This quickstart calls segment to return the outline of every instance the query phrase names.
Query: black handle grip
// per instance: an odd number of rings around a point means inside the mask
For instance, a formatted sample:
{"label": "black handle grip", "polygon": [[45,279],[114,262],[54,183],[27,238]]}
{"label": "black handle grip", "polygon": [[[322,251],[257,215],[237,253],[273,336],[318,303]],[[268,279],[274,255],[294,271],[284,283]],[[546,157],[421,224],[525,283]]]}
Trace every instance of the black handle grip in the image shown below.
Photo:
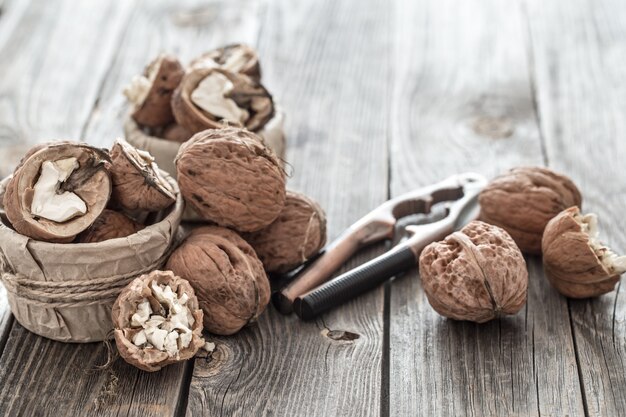
{"label": "black handle grip", "polygon": [[353,298],[379,285],[391,277],[415,266],[417,262],[415,255],[408,246],[401,249],[376,258],[342,275],[295,299],[293,307],[297,316],[304,320],[310,320],[322,313],[340,305]]}

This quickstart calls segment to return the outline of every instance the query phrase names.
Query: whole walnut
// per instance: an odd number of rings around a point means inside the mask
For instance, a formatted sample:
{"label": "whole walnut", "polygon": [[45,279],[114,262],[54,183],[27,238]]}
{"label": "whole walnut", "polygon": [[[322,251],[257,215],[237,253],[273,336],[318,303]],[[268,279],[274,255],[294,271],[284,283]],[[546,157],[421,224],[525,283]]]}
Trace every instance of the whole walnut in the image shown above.
{"label": "whole walnut", "polygon": [[78,236],[76,240],[77,243],[95,243],[105,241],[111,239],[126,237],[137,232],[144,227],[124,214],[113,210],[105,209],[92,225]]}
{"label": "whole walnut", "polygon": [[277,219],[268,226],[258,231],[243,236],[252,246],[268,272],[279,273],[285,273],[302,264],[321,249],[326,244],[326,216],[319,204],[302,194],[288,190],[284,207]]}
{"label": "whole walnut", "polygon": [[503,314],[515,314],[524,306],[527,297],[528,275],[524,258],[510,235],[504,229],[479,221],[473,221],[458,232],[454,232],[442,241],[432,243],[425,248],[420,256],[419,265],[421,279],[424,290],[431,305],[439,314],[452,319],[472,321],[482,323],[498,317]]}
{"label": "whole walnut", "polygon": [[186,280],[174,275],[171,271],[157,271],[137,277],[123,289],[113,305],[112,316],[116,344],[120,355],[128,363],[148,372],[156,371],[167,365],[189,359],[205,344],[202,338],[202,313],[193,289]]}
{"label": "whole walnut", "polygon": [[267,148],[258,136],[244,129],[228,127],[221,129],[211,129],[198,133],[182,145],[175,160],[180,190],[187,203],[205,220],[243,232],[251,232],[259,230],[273,222],[277,218],[284,206],[285,200],[285,176],[280,163],[272,151]]}
{"label": "whole walnut", "polygon": [[188,280],[195,289],[200,305],[204,313],[204,328],[210,332],[221,335],[229,335],[238,332],[241,328],[257,319],[267,306],[270,296],[270,286],[262,264],[249,244],[234,231],[216,226],[203,226],[192,231],[179,248],[174,251],[167,262],[165,268]]}
{"label": "whole walnut", "polygon": [[504,228],[513,238],[523,253],[541,254],[541,241],[546,224],[561,211],[572,206],[580,206],[582,202],[581,194],[575,184],[568,178],[545,168],[537,167],[519,167],[497,177],[480,193],[479,200],[481,208],[480,219],[486,222]]}
{"label": "whole walnut", "polygon": [[542,244],[544,269],[547,277],[552,285],[562,294],[571,298],[584,298],[598,296],[613,290],[622,273],[626,272],[626,256],[619,256],[601,243],[598,239],[597,217],[593,214],[582,215],[577,206],[565,210],[551,220],[545,228]]}

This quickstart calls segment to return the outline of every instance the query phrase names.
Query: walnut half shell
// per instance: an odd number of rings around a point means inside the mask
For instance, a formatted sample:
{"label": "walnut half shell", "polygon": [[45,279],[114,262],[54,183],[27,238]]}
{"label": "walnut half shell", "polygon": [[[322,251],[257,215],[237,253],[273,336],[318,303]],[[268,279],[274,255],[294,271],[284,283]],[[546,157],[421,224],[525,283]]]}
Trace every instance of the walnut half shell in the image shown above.
{"label": "walnut half shell", "polygon": [[227,71],[244,74],[258,82],[261,78],[261,71],[258,56],[256,51],[248,45],[240,44],[231,44],[205,53],[192,61],[190,65],[191,68],[221,68]]}
{"label": "walnut half shell", "polygon": [[134,280],[123,289],[113,305],[112,314],[116,344],[119,352],[126,362],[143,370],[151,372],[156,371],[167,365],[189,359],[205,344],[202,338],[202,326],[203,316],[193,289],[188,282],[169,271],[153,271]]}
{"label": "walnut half shell", "polygon": [[571,298],[584,298],[598,296],[613,290],[622,273],[626,272],[626,256],[619,256],[601,243],[598,239],[597,217],[593,214],[582,215],[577,207],[571,207],[558,215],[549,222],[545,230],[542,243],[544,268],[547,277],[553,286],[562,294]]}
{"label": "walnut half shell", "polygon": [[498,317],[503,314],[516,314],[524,305],[527,297],[528,275],[525,261],[519,249],[508,233],[501,228],[478,221],[473,221],[458,232],[453,233],[442,241],[433,243],[427,246],[420,256],[419,267],[423,288],[432,307],[440,314],[446,317],[458,320],[466,320],[482,323]]}
{"label": "walnut half shell", "polygon": [[126,237],[137,232],[144,227],[124,214],[113,210],[105,209],[102,213],[91,226],[77,237],[76,243],[95,243],[105,241],[111,239]]}

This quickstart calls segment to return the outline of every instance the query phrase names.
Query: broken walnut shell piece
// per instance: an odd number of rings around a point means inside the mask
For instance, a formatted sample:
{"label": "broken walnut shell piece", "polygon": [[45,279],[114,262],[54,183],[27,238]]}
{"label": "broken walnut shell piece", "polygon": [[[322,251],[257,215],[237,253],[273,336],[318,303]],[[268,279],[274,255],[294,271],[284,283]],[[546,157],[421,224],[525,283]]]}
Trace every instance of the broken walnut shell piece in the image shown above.
{"label": "broken walnut shell piece", "polygon": [[193,135],[189,130],[182,126],[176,123],[172,123],[166,127],[163,131],[163,138],[167,140],[176,142],[183,143],[192,137]]}
{"label": "broken walnut shell piece", "polygon": [[76,243],[95,243],[117,238],[123,238],[135,233],[143,228],[143,226],[122,213],[113,210],[105,209],[102,213],[89,228],[82,232],[76,239]]}
{"label": "broken walnut shell piece", "polygon": [[117,139],[110,153],[112,162],[111,175],[113,186],[112,199],[125,209],[130,211],[135,210],[158,211],[166,208],[173,204],[176,199],[172,187],[162,175],[152,156],[147,152],[135,148],[123,139]]}
{"label": "broken walnut shell piece", "polygon": [[273,222],[279,215],[285,204],[285,176],[279,160],[258,136],[244,129],[231,127],[227,128],[206,130],[195,135],[181,146],[175,160],[179,187],[187,203],[205,220],[243,232],[251,232],[259,230]]}
{"label": "broken walnut shell piece", "polygon": [[205,53],[193,60],[190,64],[191,69],[200,68],[220,68],[231,72],[244,74],[258,82],[261,78],[261,71],[257,52],[250,46],[243,44],[231,44]]}
{"label": "broken walnut shell piece", "polygon": [[552,285],[562,294],[571,298],[585,298],[598,296],[613,291],[622,273],[626,272],[626,256],[618,256],[598,240],[597,217],[593,214],[582,215],[578,207],[572,207],[565,210],[551,220],[545,228],[542,244],[544,269],[547,277]]}
{"label": "broken walnut shell piece", "polygon": [[111,196],[111,180],[109,175],[110,159],[106,151],[81,143],[59,142],[49,144],[27,153],[28,157],[20,163],[8,184],[4,195],[3,202],[7,218],[17,232],[37,240],[61,243],[71,242],[77,235],[89,227],[104,210]]}
{"label": "broken walnut shell piece", "polygon": [[172,98],[172,107],[176,121],[193,133],[197,133],[206,129],[217,129],[223,127],[225,123],[231,125],[244,127],[253,132],[259,131],[274,116],[275,110],[272,97],[263,86],[245,75],[222,70],[218,68],[196,68],[188,70]]}
{"label": "broken walnut shell piece", "polygon": [[569,178],[545,168],[537,167],[520,167],[513,169],[493,179],[487,187],[480,192],[479,201],[481,207],[480,220],[503,228],[511,235],[522,252],[530,254],[541,254],[541,244],[544,228],[551,219],[563,210],[572,206],[580,206],[582,202],[581,194],[576,186]]}
{"label": "broken walnut shell piece", "polygon": [[126,362],[140,369],[151,372],[157,371],[167,365],[189,359],[205,344],[202,335],[203,314],[199,307],[198,300],[192,287],[186,280],[174,275],[171,271],[160,271],[156,270],[135,279],[123,289],[113,305],[112,314],[115,341],[119,352]]}
{"label": "broken walnut shell piece", "polygon": [[292,270],[305,262],[319,251],[326,244],[326,216],[319,204],[307,196],[289,190],[286,195],[285,206],[276,220],[266,227],[256,232],[244,235],[244,237],[251,245],[262,262],[266,271],[274,273],[285,273]]}
{"label": "broken walnut shell piece", "polygon": [[195,289],[200,305],[204,313],[204,328],[212,333],[222,335],[232,335],[248,324],[255,321],[267,306],[270,296],[270,286],[262,264],[249,244],[234,231],[216,226],[203,226],[192,231],[179,248],[174,251],[167,262],[165,268],[188,280]]}
{"label": "broken walnut shell piece", "polygon": [[171,98],[174,91],[184,76],[184,69],[178,59],[170,55],[161,54],[145,68],[143,74],[133,77],[131,84],[124,89],[124,94],[133,106],[131,115],[136,122],[143,126],[154,127],[165,126],[174,120],[171,105]]}
{"label": "broken walnut shell piece", "polygon": [[481,323],[491,320],[505,314],[515,314],[524,306],[527,297],[528,275],[524,258],[510,235],[504,229],[479,221],[473,221],[458,232],[453,233],[442,241],[433,243],[427,246],[420,256],[419,267],[422,284],[430,304],[440,315],[457,320],[466,320]]}

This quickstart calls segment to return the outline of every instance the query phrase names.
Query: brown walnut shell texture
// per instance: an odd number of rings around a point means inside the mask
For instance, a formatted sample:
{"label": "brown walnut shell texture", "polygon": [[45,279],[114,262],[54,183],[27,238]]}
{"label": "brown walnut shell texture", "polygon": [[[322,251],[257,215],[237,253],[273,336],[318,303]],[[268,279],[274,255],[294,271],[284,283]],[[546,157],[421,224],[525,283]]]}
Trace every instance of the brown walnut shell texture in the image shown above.
{"label": "brown walnut shell texture", "polygon": [[172,122],[174,118],[171,106],[171,99],[174,91],[180,83],[185,72],[183,67],[176,57],[169,55],[161,55],[148,65],[143,74],[148,75],[153,66],[158,66],[155,77],[148,93],[144,101],[133,110],[132,115],[133,119],[140,125],[152,127],[164,126]]}
{"label": "brown walnut shell texture", "polygon": [[268,272],[279,273],[284,273],[292,270],[303,263],[320,250],[326,244],[326,217],[324,212],[317,202],[302,194],[288,190],[284,207],[277,219],[268,226],[260,231],[243,236],[252,246]]}
{"label": "brown walnut shell texture", "polygon": [[165,267],[189,281],[196,291],[200,306],[204,313],[204,328],[213,334],[230,335],[237,332],[246,325],[256,320],[266,307],[270,297],[270,285],[262,265],[251,246],[234,231],[216,226],[203,226],[191,232],[179,248],[173,252]]}
{"label": "brown walnut shell texture", "polygon": [[237,126],[239,122],[219,119],[198,107],[191,99],[191,95],[202,80],[214,72],[219,72],[229,79],[234,85],[234,90],[229,97],[234,100],[239,107],[247,110],[251,114],[244,127],[253,132],[259,131],[274,116],[275,110],[272,96],[261,84],[242,74],[234,73],[215,68],[192,68],[186,73],[172,98],[172,107],[176,121],[194,134],[207,129],[219,129],[226,123]]}
{"label": "brown walnut shell texture", "polygon": [[[118,350],[123,359],[130,364],[145,371],[152,372],[157,371],[165,366],[192,358],[203,345],[202,331],[203,313],[199,307],[198,300],[192,287],[186,280],[174,275],[171,271],[156,271],[143,275],[135,279],[123,289],[113,305],[112,312],[115,339]],[[164,352],[152,347],[141,348],[132,344],[132,338],[140,329],[131,327],[131,318],[144,298],[148,299],[151,305],[160,303],[153,297],[150,285],[154,281],[161,285],[168,285],[179,297],[186,293],[189,298],[187,304],[194,318],[194,323],[192,329],[193,334],[191,342],[188,347],[181,349],[177,356],[169,356],[167,352]]]}
{"label": "brown walnut shell texture", "polygon": [[135,210],[157,211],[167,208],[175,202],[176,198],[167,182],[161,175],[155,163],[144,164],[139,160],[134,147],[124,140],[117,139],[110,153],[112,162],[111,175],[113,186],[112,199],[125,209],[130,211]]}
{"label": "brown walnut shell texture", "polygon": [[496,225],[504,229],[511,235],[522,252],[530,254],[541,254],[541,241],[545,227],[550,220],[564,209],[582,204],[582,197],[576,185],[568,178],[545,168],[537,167],[519,167],[497,177],[480,193],[479,200],[481,208],[480,220]]}
{"label": "brown walnut shell texture", "polygon": [[183,143],[192,137],[193,135],[189,130],[182,126],[176,123],[172,123],[164,129],[162,134],[164,139],[176,142]]}
{"label": "brown walnut shell texture", "polygon": [[[244,44],[231,44],[205,53],[193,60],[190,64],[191,68],[219,66],[229,71],[241,73],[246,75],[258,82],[261,80],[261,70],[257,52],[249,46]],[[229,67],[228,63],[230,59],[234,54],[240,54],[246,57],[245,62],[240,62],[240,66],[234,67]]]}
{"label": "brown walnut shell texture", "polygon": [[457,320],[466,320],[482,323],[496,318],[502,314],[515,314],[524,306],[527,297],[528,275],[524,258],[513,240],[504,229],[478,221],[473,221],[461,230],[450,235],[442,241],[429,244],[421,254],[419,262],[420,274],[424,290],[431,305],[440,315]]}
{"label": "brown walnut shell texture", "polygon": [[551,220],[546,227],[542,241],[544,270],[549,281],[561,294],[571,298],[585,298],[598,296],[613,291],[620,278],[620,274],[609,270],[605,267],[589,243],[589,235],[583,231],[580,223],[575,218],[581,214],[577,206],[565,210]]}
{"label": "brown walnut shell texture", "polygon": [[144,227],[124,214],[113,210],[105,209],[92,225],[78,236],[76,240],[77,243],[95,243],[117,238],[123,238],[135,233]]}
{"label": "brown walnut shell texture", "polygon": [[[7,185],[3,200],[3,204],[7,218],[17,232],[37,240],[59,243],[69,243],[80,233],[89,227],[104,210],[110,198],[112,186],[109,173],[110,161],[109,156],[106,151],[81,143],[64,141],[35,146],[20,163],[13,176]],[[85,202],[88,209],[85,214],[61,223],[41,218],[36,218],[30,213],[34,191],[33,187],[38,179],[43,161],[55,161],[76,156],[80,168],[75,170],[61,187],[63,191],[70,191],[77,195]]]}
{"label": "brown walnut shell texture", "polygon": [[244,129],[230,127],[216,130],[206,130],[195,135],[180,147],[176,160],[177,176],[181,192],[189,205],[205,220],[243,232],[251,232],[259,230],[273,222],[279,215],[285,204],[285,176],[279,160],[258,136]]}

